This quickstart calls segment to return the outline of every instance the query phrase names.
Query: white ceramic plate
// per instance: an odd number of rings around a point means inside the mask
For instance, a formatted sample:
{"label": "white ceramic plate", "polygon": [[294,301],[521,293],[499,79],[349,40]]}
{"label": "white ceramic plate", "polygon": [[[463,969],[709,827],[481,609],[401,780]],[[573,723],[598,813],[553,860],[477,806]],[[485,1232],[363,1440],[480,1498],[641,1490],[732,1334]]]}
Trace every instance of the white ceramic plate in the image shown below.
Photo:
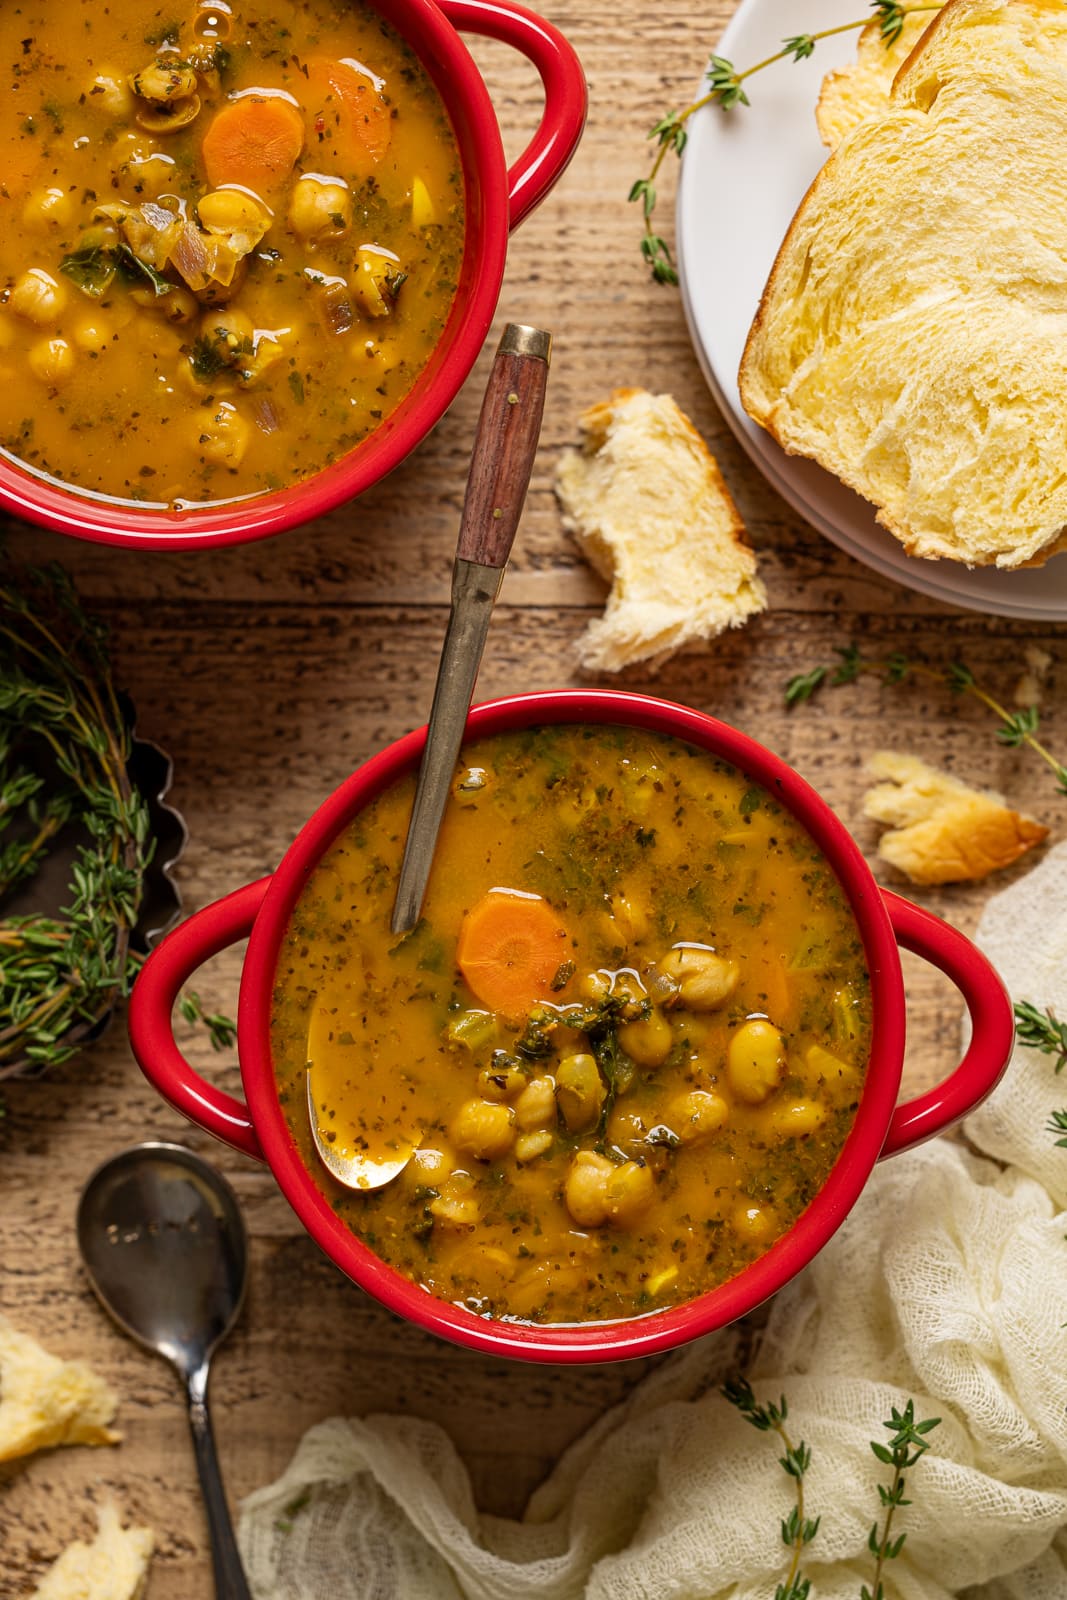
{"label": "white ceramic plate", "polygon": [[[814,108],[824,73],[854,58],[855,32],[819,42],[813,55],[803,62],[782,61],[755,76],[746,86],[752,104],[725,111],[713,105],[692,117],[682,170],[677,211],[677,249],[683,296],[691,337],[713,395],[754,464],[798,513],[844,550],[880,574],[935,598],[982,612],[1038,620],[1067,620],[1067,559],[1062,554],[1040,569],[1010,572],[911,558],[875,521],[873,508],[814,463],[787,454],[743,412],[737,388],[737,373],[745,339],[777,251],[795,209],[827,155],[815,127]],[[715,49],[740,71],[780,49],[784,37],[850,22],[865,11],[861,0],[776,0],[743,0]]]}

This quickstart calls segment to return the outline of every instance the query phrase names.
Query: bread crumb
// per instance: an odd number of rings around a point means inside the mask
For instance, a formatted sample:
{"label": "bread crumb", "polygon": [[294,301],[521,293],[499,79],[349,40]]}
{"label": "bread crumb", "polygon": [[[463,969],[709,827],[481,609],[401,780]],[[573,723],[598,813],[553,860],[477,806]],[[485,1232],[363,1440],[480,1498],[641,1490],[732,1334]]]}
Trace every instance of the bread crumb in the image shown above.
{"label": "bread crumb", "polygon": [[1053,661],[1051,653],[1031,644],[1024,651],[1024,661],[1026,669],[1020,677],[1013,692],[1013,702],[1017,707],[1024,708],[1040,705],[1045,683]]}
{"label": "bread crumb", "polygon": [[117,1443],[122,1436],[109,1427],[117,1409],[118,1397],[106,1383],[83,1362],[65,1362],[44,1350],[33,1338],[16,1330],[7,1318],[0,1315],[0,1463],[46,1448],[67,1444],[103,1445]]}
{"label": "bread crumb", "polygon": [[31,1600],[138,1600],[144,1591],[148,1566],[155,1542],[152,1530],[142,1527],[122,1529],[116,1506],[107,1502],[98,1512],[98,1532],[90,1544],[77,1540],[65,1549],[38,1585]]}
{"label": "bread crumb", "polygon": [[992,791],[978,791],[912,755],[880,750],[867,763],[871,776],[884,781],[871,788],[864,799],[863,815],[889,827],[878,843],[879,856],[915,883],[930,885],[977,880],[1010,865],[1048,836],[1049,828],[1007,806],[1002,796]]}
{"label": "bread crumb", "polygon": [[592,622],[578,643],[579,662],[585,670],[614,671],[638,661],[661,662],[682,647],[705,642],[765,608],[767,601],[746,532],[715,461],[698,432],[669,395],[624,387],[585,411],[579,420],[583,445],[564,454],[555,483],[566,529],[573,534],[590,563],[612,584],[602,618]]}

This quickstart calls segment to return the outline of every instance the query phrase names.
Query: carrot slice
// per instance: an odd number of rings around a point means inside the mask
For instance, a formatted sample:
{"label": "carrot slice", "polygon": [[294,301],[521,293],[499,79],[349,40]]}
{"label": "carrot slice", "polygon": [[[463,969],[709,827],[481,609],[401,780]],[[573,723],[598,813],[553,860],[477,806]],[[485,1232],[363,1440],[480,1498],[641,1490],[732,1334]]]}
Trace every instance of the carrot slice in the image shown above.
{"label": "carrot slice", "polygon": [[306,109],[308,146],[318,168],[346,175],[367,176],[388,150],[392,129],[390,110],[376,79],[352,62],[314,57],[304,64],[307,88],[301,95]]}
{"label": "carrot slice", "polygon": [[493,889],[469,910],[461,926],[457,951],[458,966],[473,993],[488,1009],[510,1017],[520,1016],[530,1005],[552,993],[551,985],[567,955],[567,932],[545,901]]}
{"label": "carrot slice", "polygon": [[240,185],[259,194],[269,193],[288,177],[301,153],[304,143],[304,120],[298,108],[286,100],[276,97],[245,97],[228,103],[216,114],[203,139],[202,154],[208,180],[213,189],[223,185]]}

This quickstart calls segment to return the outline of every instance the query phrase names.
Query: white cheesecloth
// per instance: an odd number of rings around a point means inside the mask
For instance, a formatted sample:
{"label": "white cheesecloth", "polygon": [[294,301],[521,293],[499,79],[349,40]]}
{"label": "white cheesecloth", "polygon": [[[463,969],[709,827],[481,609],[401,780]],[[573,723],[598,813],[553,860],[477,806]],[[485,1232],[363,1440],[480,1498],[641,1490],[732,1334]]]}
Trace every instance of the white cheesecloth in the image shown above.
{"label": "white cheesecloth", "polygon": [[[884,1572],[886,1600],[1067,1600],[1067,1155],[1046,1127],[1053,1109],[1067,1106],[1067,1071],[1056,1077],[1049,1055],[1019,1047],[1002,1085],[965,1126],[976,1153],[942,1138],[878,1165],[849,1219],[815,1261],[776,1297],[747,1373],[760,1400],[788,1399],[790,1436],[812,1448],[805,1488],[808,1515],[822,1518],[801,1570],[812,1579],[812,1600],[855,1600],[874,1569],[866,1540],[890,1472],[873,1457],[868,1441],[889,1438],[882,1422],[913,1398],[917,1416],[943,1419],[908,1479],[909,1506],[896,1515],[907,1544]],[[244,1500],[238,1534],[255,1600],[720,1600],[770,1600],[788,1565],[778,1526],[795,1502],[776,1436],[755,1432],[716,1389],[733,1370],[738,1338],[727,1328],[670,1357],[569,1449],[517,1522],[478,1514],[462,1462],[438,1425],[412,1417],[332,1418],[308,1430],[283,1477]],[[987,905],[977,937],[1013,994],[1067,1018],[1067,843]]]}

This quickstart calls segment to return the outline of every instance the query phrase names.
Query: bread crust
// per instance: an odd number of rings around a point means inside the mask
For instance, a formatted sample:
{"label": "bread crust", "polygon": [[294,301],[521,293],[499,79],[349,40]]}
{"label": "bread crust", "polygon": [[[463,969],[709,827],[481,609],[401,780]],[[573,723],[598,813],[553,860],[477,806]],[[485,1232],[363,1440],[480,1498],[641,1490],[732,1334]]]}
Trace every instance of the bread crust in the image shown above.
{"label": "bread crust", "polygon": [[669,395],[654,395],[640,388],[619,387],[580,414],[581,447],[562,456],[555,485],[565,524],[594,568],[611,584],[603,616],[593,621],[577,644],[580,664],[590,671],[614,671],[637,661],[659,662],[682,647],[705,643],[726,628],[740,625],[766,605],[766,594],[756,572],[756,555],[717,463],[699,432]]}
{"label": "bread crust", "polygon": [[900,752],[879,751],[868,762],[868,771],[880,781],[866,793],[863,815],[888,826],[878,845],[879,856],[916,884],[931,885],[980,880],[1011,865],[1048,837],[1049,829],[1035,819],[1008,806],[997,792],[976,790],[914,756]]}

